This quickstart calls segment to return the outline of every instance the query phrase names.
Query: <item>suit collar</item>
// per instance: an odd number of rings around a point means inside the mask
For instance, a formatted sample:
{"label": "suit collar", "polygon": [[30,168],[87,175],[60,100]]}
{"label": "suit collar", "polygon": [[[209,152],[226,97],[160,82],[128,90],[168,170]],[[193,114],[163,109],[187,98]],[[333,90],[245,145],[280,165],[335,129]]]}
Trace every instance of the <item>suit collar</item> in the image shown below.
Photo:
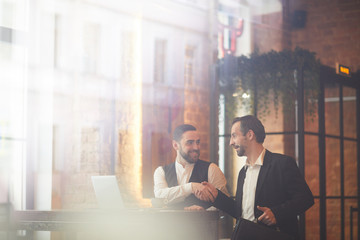
{"label": "suit collar", "polygon": [[[264,147],[263,149],[256,160],[254,164],[254,165],[258,165],[262,166],[263,164],[265,154],[266,150]],[[250,162],[249,164],[248,160],[247,158],[245,165],[248,166],[250,166]]]}
{"label": "suit collar", "polygon": [[267,150],[266,149],[265,154],[262,167],[261,167],[258,178],[256,190],[255,197],[255,203],[257,203],[257,198],[265,180],[269,170],[271,167],[271,162],[272,164],[271,157],[271,152]]}

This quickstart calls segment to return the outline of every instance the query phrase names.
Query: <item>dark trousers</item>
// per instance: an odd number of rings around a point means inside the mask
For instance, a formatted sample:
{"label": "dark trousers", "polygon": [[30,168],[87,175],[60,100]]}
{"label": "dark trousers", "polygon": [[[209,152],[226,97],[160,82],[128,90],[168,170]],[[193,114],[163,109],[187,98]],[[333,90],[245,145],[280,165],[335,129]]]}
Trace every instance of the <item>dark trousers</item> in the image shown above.
{"label": "dark trousers", "polygon": [[293,237],[289,235],[272,229],[253,222],[240,218],[237,223],[231,238],[231,240],[294,240],[294,238]]}

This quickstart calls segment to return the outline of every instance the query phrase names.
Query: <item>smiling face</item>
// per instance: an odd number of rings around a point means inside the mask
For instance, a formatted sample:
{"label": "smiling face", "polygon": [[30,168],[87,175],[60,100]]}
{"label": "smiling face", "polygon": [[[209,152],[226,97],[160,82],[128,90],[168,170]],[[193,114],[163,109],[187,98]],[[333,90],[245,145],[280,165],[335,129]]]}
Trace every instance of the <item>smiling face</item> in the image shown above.
{"label": "smiling face", "polygon": [[231,136],[229,145],[233,147],[236,151],[238,156],[247,156],[247,152],[246,151],[248,147],[248,139],[246,135],[247,133],[244,135],[241,131],[241,121],[234,123],[231,129]]}
{"label": "smiling face", "polygon": [[185,160],[189,163],[194,163],[199,159],[200,153],[200,138],[197,132],[198,131],[188,131],[183,133],[180,142],[173,141],[173,145],[174,147]]}

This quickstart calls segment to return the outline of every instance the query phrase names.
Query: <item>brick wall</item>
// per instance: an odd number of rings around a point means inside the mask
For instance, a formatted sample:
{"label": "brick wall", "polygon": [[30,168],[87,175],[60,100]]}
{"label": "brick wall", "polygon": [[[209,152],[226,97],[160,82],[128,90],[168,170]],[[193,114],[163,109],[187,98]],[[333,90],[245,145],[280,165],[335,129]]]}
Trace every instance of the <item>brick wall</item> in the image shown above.
{"label": "brick wall", "polygon": [[[353,72],[360,70],[360,2],[358,1],[302,1],[293,8],[307,11],[307,18],[305,28],[292,30],[292,45],[294,49],[297,46],[307,49],[316,53],[322,64],[327,65],[334,68],[336,62],[349,66]],[[340,158],[339,154],[340,148],[339,141],[335,139],[327,139],[326,144],[326,155],[327,159],[326,164],[326,192],[328,196],[340,195]],[[317,138],[313,137],[307,137],[306,148],[307,149],[305,159],[306,163],[306,178],[315,196],[319,194],[318,161]],[[352,152],[357,147],[351,146],[352,142],[345,142],[345,195],[356,195],[357,187],[357,177],[354,171],[356,164],[354,161],[356,153]],[[340,239],[340,200],[327,200],[327,239]],[[338,102],[330,102],[326,104],[326,128],[327,134],[339,135],[339,106]],[[315,205],[307,214],[306,222],[307,226],[306,239],[318,239],[319,235],[319,206],[318,200]],[[350,225],[349,212],[350,206],[357,207],[356,200],[345,200],[345,239],[349,238]],[[356,103],[351,101],[344,104],[353,110],[344,111],[344,126],[350,127],[354,127],[354,106],[348,106]],[[326,90],[326,97],[339,97],[338,88]],[[356,214],[354,218],[354,227],[357,225]],[[354,233],[355,238],[357,238],[355,227]],[[344,92],[344,96],[348,93]],[[352,129],[353,133],[356,129]]]}
{"label": "brick wall", "polygon": [[216,137],[214,136],[210,136],[210,119],[209,121],[210,114],[210,110],[209,89],[187,89],[185,92],[184,115],[184,122],[194,125],[197,129],[200,135],[201,142],[200,149],[201,153],[200,156],[201,160],[210,161],[210,155],[209,157],[210,149],[210,137]]}
{"label": "brick wall", "polygon": [[[343,1],[331,0],[310,1],[304,0],[295,2],[283,1],[285,12],[257,17],[253,24],[253,49],[263,53],[273,49],[278,51],[289,47],[293,49],[299,47],[313,51],[323,64],[334,68],[336,62],[349,66],[352,72],[360,71],[360,1],[356,0]],[[327,138],[326,143],[326,192],[328,196],[340,196],[340,149],[339,140]],[[319,159],[318,136],[305,135],[305,177],[314,195],[319,195]],[[351,141],[346,141],[344,147],[345,169],[344,182],[346,196],[355,196],[357,193],[356,148]],[[327,239],[340,239],[340,200],[331,199],[327,201]],[[306,214],[306,240],[319,239],[319,201],[315,200],[315,204]],[[339,103],[329,101],[326,105],[326,134],[339,135]],[[355,138],[355,121],[354,117],[355,107],[355,101],[348,100],[344,104],[345,108],[344,115],[344,126],[349,137]],[[296,28],[291,25],[292,15],[295,10],[306,10],[307,16],[304,28]],[[349,239],[350,224],[349,211],[350,206],[357,207],[356,199],[347,199],[345,203],[345,239]],[[307,119],[305,126],[307,131],[318,131],[317,117],[313,120]],[[329,88],[325,91],[328,98],[339,97],[338,88],[333,89]],[[355,92],[349,93],[349,89],[344,89],[344,96],[355,96]],[[270,148],[273,140],[269,137],[266,143]],[[357,226],[357,216],[355,213],[353,227]],[[357,238],[357,229],[354,228],[354,239]],[[285,120],[284,128],[287,128]]]}
{"label": "brick wall", "polygon": [[259,51],[260,53],[267,52],[272,50],[279,51],[289,46],[289,38],[284,30],[283,15],[281,11],[274,13],[263,15],[253,17],[252,28],[252,39],[253,50]]}
{"label": "brick wall", "polygon": [[[360,30],[359,26],[360,18],[360,2],[357,0],[342,1],[338,0],[323,0],[317,1],[303,0],[301,1],[286,3],[289,1],[283,1],[285,12],[281,12],[263,15],[255,16],[252,23],[252,38],[253,50],[258,50],[261,52],[266,52],[272,50],[280,51],[285,48],[291,48],[300,47],[315,52],[317,56],[323,64],[334,68],[336,62],[349,66],[354,73],[360,69]],[[306,17],[305,26],[301,28],[297,28],[292,25],[294,10],[306,11]],[[290,7],[287,8],[286,4]]]}
{"label": "brick wall", "polygon": [[292,30],[292,44],[293,48],[297,46],[316,52],[322,63],[331,67],[335,67],[335,63],[338,62],[351,67],[351,70],[355,72],[360,69],[360,29],[359,25],[360,19],[360,2],[357,0],[349,0],[345,1],[335,0],[322,0],[316,1],[305,0],[299,1],[298,5],[293,7],[296,10],[305,10],[307,13],[307,18],[305,28]]}

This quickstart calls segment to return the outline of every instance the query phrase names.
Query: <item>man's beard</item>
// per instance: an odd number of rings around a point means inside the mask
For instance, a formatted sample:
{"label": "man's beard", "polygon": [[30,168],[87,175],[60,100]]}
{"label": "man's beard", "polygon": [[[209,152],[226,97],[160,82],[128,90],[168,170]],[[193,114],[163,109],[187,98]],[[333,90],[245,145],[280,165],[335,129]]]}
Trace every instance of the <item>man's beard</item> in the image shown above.
{"label": "man's beard", "polygon": [[244,147],[239,145],[235,145],[235,149],[237,153],[238,156],[240,157],[245,156],[245,148]]}
{"label": "man's beard", "polygon": [[[194,163],[198,160],[200,155],[200,151],[198,150],[192,150],[187,153],[186,153],[181,149],[179,149],[179,152],[182,157],[189,163]],[[197,153],[197,157],[193,158],[191,156],[192,153]]]}

